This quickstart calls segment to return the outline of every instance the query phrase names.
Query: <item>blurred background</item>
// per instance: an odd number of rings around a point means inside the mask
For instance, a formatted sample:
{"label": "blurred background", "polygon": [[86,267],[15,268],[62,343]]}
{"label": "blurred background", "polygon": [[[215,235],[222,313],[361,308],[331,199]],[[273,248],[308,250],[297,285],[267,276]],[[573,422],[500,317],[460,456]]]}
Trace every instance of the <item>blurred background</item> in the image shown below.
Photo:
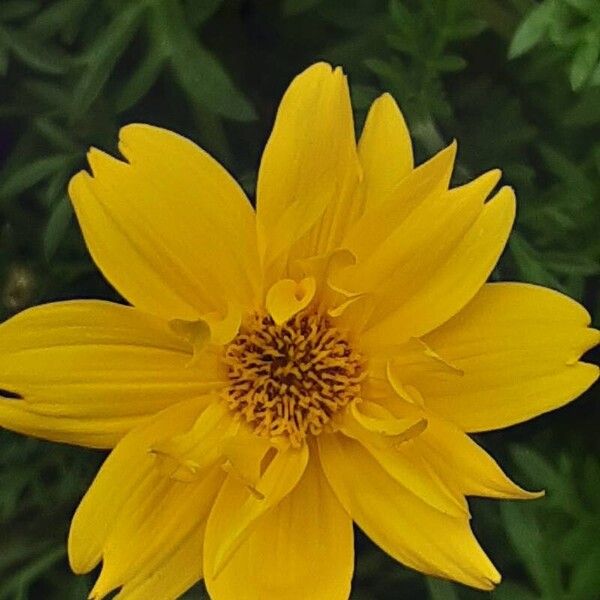
{"label": "blurred background", "polygon": [[[315,60],[324,59],[343,66],[350,77],[357,127],[361,127],[369,103],[384,90],[392,93],[407,115],[419,163],[457,137],[459,153],[455,184],[493,167],[503,168],[505,182],[517,188],[518,222],[494,278],[535,282],[560,290],[584,303],[600,326],[600,3],[596,0],[438,0],[422,1],[391,0],[0,0],[0,321],[31,305],[53,300],[88,297],[119,300],[91,264],[65,192],[70,175],[84,166],[85,151],[91,144],[115,153],[118,127],[137,120],[168,127],[193,139],[225,164],[253,198],[257,165],[281,95],[292,77]],[[472,500],[475,532],[505,577],[496,592],[484,594],[419,575],[395,563],[359,534],[353,599],[510,600],[594,600],[600,598],[600,386],[567,408],[507,430],[477,437],[519,483],[532,489],[547,489],[546,498],[528,503]],[[0,442],[0,600],[86,599],[92,579],[70,574],[64,545],[70,517],[104,454],[46,443],[1,431]],[[206,598],[200,586],[185,597]]]}

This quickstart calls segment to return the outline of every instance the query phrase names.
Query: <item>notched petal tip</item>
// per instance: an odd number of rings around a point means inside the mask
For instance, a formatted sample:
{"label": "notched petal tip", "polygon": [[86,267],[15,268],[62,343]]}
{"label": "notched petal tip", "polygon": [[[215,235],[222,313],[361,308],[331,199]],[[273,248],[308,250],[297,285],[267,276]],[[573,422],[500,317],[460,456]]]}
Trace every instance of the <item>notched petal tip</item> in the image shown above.
{"label": "notched petal tip", "polygon": [[69,197],[74,205],[83,195],[88,193],[89,180],[91,180],[91,174],[85,170],[80,170],[72,176],[69,182],[67,191]]}

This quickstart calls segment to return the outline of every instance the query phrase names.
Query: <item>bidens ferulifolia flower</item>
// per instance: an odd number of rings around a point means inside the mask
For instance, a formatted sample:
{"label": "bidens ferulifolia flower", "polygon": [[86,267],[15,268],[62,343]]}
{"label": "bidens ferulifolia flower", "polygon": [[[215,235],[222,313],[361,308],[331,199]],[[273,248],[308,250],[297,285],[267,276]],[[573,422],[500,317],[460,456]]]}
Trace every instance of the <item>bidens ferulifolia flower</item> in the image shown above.
{"label": "bidens ferulifolia flower", "polygon": [[88,154],[93,176],[83,171],[72,178],[70,194],[90,252],[105,276],[133,306],[97,301],[62,302],[30,309],[0,326],[0,424],[9,429],[55,441],[113,449],[74,516],[69,539],[69,558],[77,574],[103,566],[91,596],[97,599],[120,587],[119,599],[172,599],[203,577],[212,599],[342,600],[348,597],[353,567],[353,521],[387,553],[411,568],[488,590],[501,578],[471,533],[466,495],[524,499],[537,496],[516,486],[466,433],[503,428],[567,403],[597,378],[598,369],[577,359],[599,339],[584,308],[568,298],[545,288],[515,283],[485,283],[505,245],[515,215],[513,190],[503,186],[488,200],[501,175],[493,170],[462,186],[448,189],[456,148],[453,144],[416,169],[405,123],[393,99],[385,94],[373,104],[357,146],[346,79],[341,70],[317,63],[295,79],[284,96],[259,169],[256,214],[236,181],[206,153],[177,134],[146,125],[129,125],[120,132],[121,161],[94,149]]}

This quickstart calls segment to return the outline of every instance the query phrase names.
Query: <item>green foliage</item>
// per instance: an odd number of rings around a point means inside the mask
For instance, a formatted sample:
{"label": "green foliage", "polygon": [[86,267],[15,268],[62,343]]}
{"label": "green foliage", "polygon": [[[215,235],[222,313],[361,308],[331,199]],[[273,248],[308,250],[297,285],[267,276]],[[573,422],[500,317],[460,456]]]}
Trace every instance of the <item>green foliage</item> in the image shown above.
{"label": "green foliage", "polygon": [[39,598],[75,600],[85,596],[85,590],[89,588],[89,580],[65,584],[67,573],[65,539],[69,520],[83,489],[91,480],[100,458],[97,454],[66,447],[54,447],[49,453],[47,444],[31,439],[25,439],[0,431],[0,521],[3,530],[2,551],[0,555],[0,600]]}
{"label": "green foliage", "polygon": [[555,465],[530,448],[515,446],[513,450],[514,460],[533,487],[545,486],[547,496],[545,502],[528,504],[504,503],[501,507],[502,518],[509,540],[529,577],[531,585],[519,595],[515,594],[508,596],[506,591],[499,593],[500,598],[522,598],[578,600],[586,600],[594,597],[600,587],[600,572],[597,568],[600,560],[600,548],[597,543],[597,532],[600,525],[600,461],[593,455],[574,457],[566,452]]}
{"label": "green foliage", "polygon": [[[70,176],[83,165],[90,144],[114,153],[119,126],[142,120],[171,128],[195,140],[223,162],[253,196],[257,165],[278,101],[290,78],[310,63],[323,58],[343,65],[350,76],[358,128],[372,99],[389,90],[401,104],[414,135],[416,157],[424,159],[456,137],[460,142],[456,184],[493,166],[504,169],[504,181],[516,188],[519,209],[516,227],[495,277],[542,283],[584,301],[597,323],[600,315],[600,135],[600,11],[597,0],[498,1],[333,0],[0,0],[0,319],[42,301],[79,297],[117,298],[92,265],[73,217],[66,190]],[[477,534],[506,579],[491,595],[417,575],[398,566],[359,534],[354,600],[378,600],[398,597],[464,600],[492,597],[502,600],[593,600],[599,588],[600,471],[593,392],[555,419],[548,417],[482,439],[505,467],[536,489],[546,487],[547,497],[531,503],[472,502]],[[84,598],[91,581],[68,574],[64,544],[70,516],[99,463],[101,455],[1,433],[0,438],[0,599]],[[188,597],[205,597],[197,588]]]}
{"label": "green foliage", "polygon": [[592,86],[600,86],[600,9],[596,0],[545,0],[530,9],[516,31],[509,48],[509,58],[516,58],[528,52],[542,42],[547,41],[561,54],[567,57],[569,65],[568,72],[569,80],[573,90],[579,90],[587,85]]}

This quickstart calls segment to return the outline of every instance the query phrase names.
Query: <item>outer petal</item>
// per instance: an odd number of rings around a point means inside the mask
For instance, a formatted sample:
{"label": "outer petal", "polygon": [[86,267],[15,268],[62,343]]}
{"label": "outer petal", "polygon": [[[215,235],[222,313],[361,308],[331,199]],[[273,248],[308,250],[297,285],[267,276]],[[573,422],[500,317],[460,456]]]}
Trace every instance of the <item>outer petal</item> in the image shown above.
{"label": "outer petal", "polygon": [[408,566],[432,575],[456,580],[480,589],[492,589],[500,579],[499,574],[478,545],[470,530],[467,516],[454,517],[436,510],[409,492],[385,472],[371,455],[357,443],[340,435],[324,435],[319,438],[319,447],[324,471],[336,495],[355,521],[375,543],[396,559]]}
{"label": "outer petal", "polygon": [[457,489],[461,494],[507,499],[531,499],[540,497],[543,493],[527,492],[512,482],[503,472],[493,458],[464,433],[448,422],[435,418],[429,418],[427,430],[413,441],[415,450],[421,454],[424,460],[432,466],[443,480],[452,488]]}
{"label": "outer petal", "polygon": [[120,149],[130,163],[121,162],[93,148],[88,156],[94,177],[80,171],[72,180],[69,191],[88,246],[94,259],[107,278],[128,301],[145,311],[169,318],[194,319],[206,311],[226,309],[225,298],[245,305],[253,305],[259,282],[254,213],[242,190],[220,165],[190,141],[169,131],[147,125],[129,125],[120,131]]}
{"label": "outer petal", "polygon": [[300,255],[310,256],[331,249],[346,223],[340,217],[340,211],[349,211],[354,187],[358,181],[360,169],[356,153],[351,105],[346,79],[340,68],[333,70],[324,62],[312,66],[294,79],[283,98],[278,111],[273,131],[266,146],[260,166],[257,187],[257,215],[260,241],[267,267],[295,242],[303,236],[320,220],[320,225],[312,240],[306,240]]}
{"label": "outer petal", "polygon": [[128,431],[141,423],[150,415],[176,402],[195,397],[222,384],[216,361],[200,363],[191,368],[187,367],[191,357],[191,349],[187,343],[173,334],[162,320],[145,314],[133,308],[101,301],[74,301],[44,305],[30,309],[14,317],[0,326],[0,388],[11,393],[14,399],[0,398],[0,426],[46,439],[97,447],[111,447]]}
{"label": "outer petal", "polygon": [[381,450],[370,446],[365,446],[383,469],[407,490],[429,505],[444,513],[457,516],[468,514],[468,508],[462,494],[453,493],[451,487],[446,484],[444,474],[434,469],[421,454],[419,440],[423,433],[413,439],[406,442],[396,449]]}
{"label": "outer petal", "polygon": [[367,210],[372,210],[386,199],[400,181],[404,177],[413,169],[413,151],[409,132],[402,114],[392,96],[386,93],[373,102],[369,111],[358,146],[359,157],[364,174],[362,189]]}
{"label": "outer petal", "polygon": [[[419,223],[427,219],[430,225],[437,222],[433,217],[439,218],[441,209],[453,208],[445,204],[442,197],[447,191],[456,154],[456,143],[452,143],[426,162],[419,166],[399,181],[390,194],[374,203],[368,203],[363,214],[349,229],[343,243],[358,258],[359,264],[368,261],[374,252],[379,247],[404,226],[401,236],[405,241],[415,236],[411,233]],[[373,266],[365,270],[370,277],[377,277],[379,273],[369,274]]]}
{"label": "outer petal", "polygon": [[[90,596],[93,600],[101,598],[119,586],[141,576],[150,574],[179,549],[189,536],[195,534],[205,522],[215,497],[224,478],[224,472],[218,467],[208,472],[203,479],[192,483],[185,483],[158,476],[155,471],[149,475],[154,484],[150,487],[140,486],[127,500],[117,517],[107,537],[103,552],[103,568]],[[200,554],[196,559],[199,563],[203,560]]]}
{"label": "outer petal", "polygon": [[205,569],[206,577],[216,578],[238,548],[251,533],[261,516],[281,502],[297,485],[306,467],[308,459],[308,448],[304,446],[298,450],[292,449],[279,451],[268,466],[254,489],[241,485],[238,476],[231,475],[224,484],[211,511],[207,527],[207,539],[205,549]]}
{"label": "outer petal", "polygon": [[[411,337],[419,337],[439,326],[463,308],[473,297],[485,282],[499,258],[507,240],[514,219],[515,201],[513,190],[505,187],[483,207],[475,220],[478,193],[466,196],[464,207],[467,216],[465,220],[460,216],[448,222],[453,226],[446,231],[446,236],[452,243],[446,244],[443,230],[438,238],[430,237],[429,244],[420,247],[421,254],[416,251],[404,261],[396,261],[399,269],[389,273],[389,281],[379,294],[381,300],[362,339],[366,347],[382,343],[399,343]],[[431,228],[431,224],[423,222],[417,226]],[[426,256],[428,252],[432,253],[433,261]]]}
{"label": "outer petal", "polygon": [[[254,598],[297,600],[346,600],[350,592],[350,584],[353,568],[353,543],[352,522],[332,492],[315,457],[313,455],[301,480],[293,492],[260,520],[251,535],[238,550],[222,573],[214,578],[206,574],[207,588],[213,600],[226,600]],[[212,547],[211,536],[219,535],[219,531],[211,531],[208,526],[205,553]]]}
{"label": "outer petal", "polygon": [[99,561],[108,536],[123,508],[134,494],[142,491],[142,496],[151,492],[153,487],[160,478],[155,466],[155,457],[148,451],[156,441],[185,430],[191,426],[202,409],[202,401],[192,400],[168,408],[152,418],[145,424],[129,433],[116,447],[106,460],[76,511],[71,526],[68,543],[69,559],[73,570],[77,573],[85,573],[94,568]]}
{"label": "outer petal", "polygon": [[217,400],[203,411],[190,429],[175,436],[160,440],[152,446],[151,450],[157,457],[156,467],[160,469],[163,474],[181,481],[192,481],[206,477],[206,471],[222,459],[222,447],[224,443],[238,426],[234,421],[229,410],[224,402]]}
{"label": "outer petal", "polygon": [[449,514],[464,514],[468,512],[464,498],[459,494],[452,493],[437,473],[423,458],[415,443],[421,437],[428,426],[427,420],[415,409],[414,416],[406,416],[398,417],[378,404],[363,400],[359,405],[378,417],[362,414],[356,405],[351,405],[339,421],[339,430],[347,436],[359,441],[386,472],[408,490],[436,509]]}
{"label": "outer petal", "polygon": [[202,578],[202,556],[204,537],[204,528],[200,527],[185,539],[174,552],[165,559],[159,566],[152,570],[139,573],[135,578],[127,582],[116,596],[115,600],[172,600],[178,599],[181,595]]}
{"label": "outer petal", "polygon": [[599,375],[597,366],[577,362],[581,354],[600,341],[599,331],[586,328],[591,319],[585,309],[574,301],[555,291],[531,285],[512,283],[493,283],[485,286],[467,307],[446,324],[425,337],[425,342],[436,352],[464,372],[463,377],[422,377],[415,383],[430,408],[467,431],[482,431],[500,428],[526,420],[567,403],[587,389]]}

